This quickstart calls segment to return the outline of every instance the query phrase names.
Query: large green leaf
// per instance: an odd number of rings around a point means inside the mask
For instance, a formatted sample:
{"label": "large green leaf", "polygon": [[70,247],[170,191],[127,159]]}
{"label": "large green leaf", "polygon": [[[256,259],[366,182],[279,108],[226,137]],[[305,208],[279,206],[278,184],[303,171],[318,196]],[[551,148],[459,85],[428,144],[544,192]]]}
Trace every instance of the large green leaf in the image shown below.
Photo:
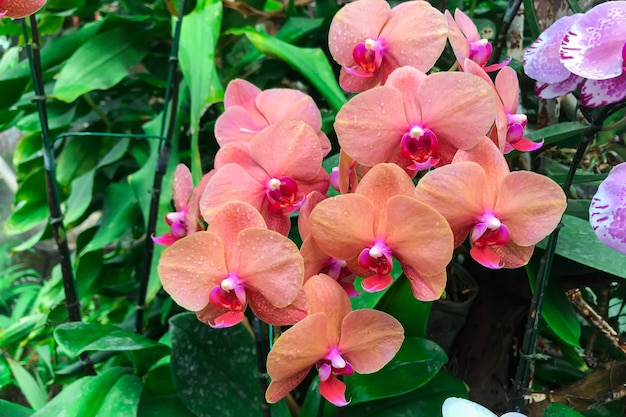
{"label": "large green leaf", "polygon": [[584,417],[583,415],[567,406],[563,404],[559,403],[549,403],[542,417]]}
{"label": "large green leaf", "polygon": [[5,400],[0,398],[0,416],[7,417],[30,417],[34,412],[34,410],[30,409],[14,403]]}
{"label": "large green leaf", "polygon": [[128,183],[112,183],[108,187],[105,193],[105,207],[101,226],[91,242],[81,251],[81,254],[91,251],[103,248],[113,242],[125,233],[132,229],[135,221],[139,214],[137,203],[133,195],[132,189]]}
{"label": "large green leaf", "polygon": [[141,380],[137,376],[125,374],[121,368],[110,368],[95,376],[84,377],[71,384],[45,406],[36,412],[32,417],[103,417],[132,416],[136,415],[142,388]]}
{"label": "large green leaf", "polygon": [[[626,278],[626,257],[622,254],[606,246],[599,241],[588,222],[579,218],[565,214],[562,220],[563,227],[559,234],[556,252],[557,254],[573,261],[590,267],[622,278]],[[537,244],[538,247],[545,249],[547,241],[547,238]]]}
{"label": "large green leaf", "polygon": [[404,277],[395,282],[376,306],[377,309],[388,313],[400,321],[405,331],[405,337],[425,337],[428,324],[429,315],[432,304],[431,302],[423,302],[416,299],[411,288],[410,281]]}
{"label": "large green leaf", "polygon": [[183,313],[170,319],[170,329],[172,340],[171,364],[174,375],[174,384],[183,403],[199,417],[248,417],[261,416],[259,384],[257,377],[257,368],[255,350],[253,339],[247,329],[242,325],[224,329],[213,329],[198,320],[194,313]]}
{"label": "large green leaf", "polygon": [[36,410],[40,409],[45,405],[47,398],[47,391],[39,379],[37,381],[22,365],[10,358],[6,358],[10,367],[18,386],[28,401],[32,408]]}
{"label": "large green leaf", "polygon": [[144,38],[117,28],[107,32],[97,35],[80,46],[66,63],[59,75],[52,95],[61,101],[72,102],[81,95],[94,90],[104,90],[114,86],[129,74],[131,67],[139,63],[147,53]]}
{"label": "large green leaf", "polygon": [[201,116],[209,105],[218,101],[222,100],[224,92],[218,76],[215,61],[215,49],[219,36],[222,17],[222,2],[218,0],[200,0],[193,12],[184,17],[181,30],[180,47],[178,55],[181,70],[185,78],[191,94],[191,107],[190,112],[192,137],[191,146],[191,170],[194,181],[198,182],[202,174],[198,142]]}
{"label": "large green leaf", "polygon": [[392,361],[376,373],[365,375],[356,374],[344,379],[347,386],[347,397],[351,399],[351,404],[353,404],[401,395],[412,391],[424,385],[438,373],[441,368],[448,360],[446,353],[435,343],[426,339],[414,337],[405,339],[401,348]]}
{"label": "large green leaf", "polygon": [[137,417],[197,417],[195,414],[188,410],[179,398],[175,395],[163,395],[165,396],[160,396],[144,398],[140,401]]}
{"label": "large green leaf", "polygon": [[71,357],[75,357],[85,351],[103,350],[112,351],[123,351],[121,352],[157,348],[165,352],[169,350],[166,346],[158,343],[135,333],[123,330],[115,326],[96,323],[68,322],[58,325],[54,331],[54,337],[61,348]]}
{"label": "large green leaf", "polygon": [[310,81],[324,97],[332,108],[337,111],[345,104],[346,100],[345,94],[338,85],[335,75],[326,56],[320,48],[302,48],[291,45],[267,34],[256,30],[250,27],[245,28],[231,29],[229,33],[237,35],[245,35],[256,48],[267,56],[274,57],[284,61],[298,71]]}

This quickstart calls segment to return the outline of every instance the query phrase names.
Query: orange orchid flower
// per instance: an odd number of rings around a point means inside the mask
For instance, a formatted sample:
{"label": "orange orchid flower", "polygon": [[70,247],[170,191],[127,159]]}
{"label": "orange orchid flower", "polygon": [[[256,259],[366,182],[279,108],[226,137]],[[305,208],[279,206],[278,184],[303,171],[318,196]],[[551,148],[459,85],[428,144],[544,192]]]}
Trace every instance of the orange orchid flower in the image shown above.
{"label": "orange orchid flower", "polygon": [[445,268],[452,256],[453,244],[452,233],[445,219],[433,209],[412,198],[415,187],[409,175],[396,164],[380,164],[373,167],[362,179],[354,193],[332,197],[318,203],[309,216],[311,233],[317,244],[328,255],[336,259],[347,260],[349,268],[358,275],[365,278],[362,283],[364,290],[371,292],[379,291],[391,285],[392,256],[402,264],[405,275],[410,279],[414,295],[418,300],[429,301],[439,298],[445,286],[446,278]]}
{"label": "orange orchid flower", "polygon": [[490,139],[485,137],[477,146],[468,151],[459,151],[451,164],[429,172],[419,182],[415,192],[415,198],[433,207],[447,219],[454,234],[455,246],[459,246],[470,234],[471,255],[477,262],[489,268],[514,268],[525,265],[531,257],[535,245],[546,236],[557,226],[566,207],[566,198],[560,187],[551,179],[536,173],[524,171],[510,172],[507,163],[500,151]]}
{"label": "orange orchid flower", "polygon": [[249,204],[241,202],[232,202],[226,204],[215,213],[207,231],[196,232],[175,242],[162,253],[158,269],[160,278],[164,288],[179,305],[196,313],[200,320],[216,328],[232,326],[242,321],[248,304],[261,320],[278,325],[294,324],[306,314],[297,307],[285,308],[295,301],[303,286],[303,260],[296,245],[292,241],[276,232],[268,230],[261,215]]}
{"label": "orange orchid flower", "polygon": [[362,309],[353,311],[348,297],[338,284],[328,276],[321,274],[310,278],[304,287],[311,313],[281,335],[274,345],[267,358],[267,370],[272,380],[266,392],[266,400],[271,403],[277,402],[291,391],[305,378],[312,366],[316,366],[320,381],[320,394],[336,406],[343,406],[349,403],[345,397],[345,384],[334,376],[349,376],[356,372],[366,374],[377,372],[393,358],[400,348],[404,339],[404,331],[400,323],[393,317],[386,313],[371,309]]}

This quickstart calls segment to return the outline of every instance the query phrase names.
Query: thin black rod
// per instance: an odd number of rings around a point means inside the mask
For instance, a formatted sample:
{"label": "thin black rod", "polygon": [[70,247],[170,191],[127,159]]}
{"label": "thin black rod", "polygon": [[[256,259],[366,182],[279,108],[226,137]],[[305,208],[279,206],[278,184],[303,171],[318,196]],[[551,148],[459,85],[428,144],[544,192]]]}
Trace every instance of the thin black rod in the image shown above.
{"label": "thin black rod", "polygon": [[[64,224],[55,174],[55,161],[53,148],[50,140],[45,89],[43,79],[43,74],[40,53],[40,42],[36,17],[31,15],[30,20],[32,40],[29,41],[26,19],[21,20],[28,56],[35,95],[33,100],[37,106],[42,135],[44,168],[46,187],[46,196],[50,215],[49,220],[57,246],[68,315],[70,321],[81,321],[81,308],[76,289],[73,268],[71,262],[71,256]],[[87,373],[96,374],[86,352],[80,354],[80,359]]]}
{"label": "thin black rod", "polygon": [[506,37],[509,29],[522,3],[522,0],[510,0],[504,15],[502,23],[495,43],[490,61],[490,63],[498,63],[500,60],[503,48],[506,43]]}
{"label": "thin black rod", "polygon": [[[518,364],[512,393],[510,399],[508,408],[519,412],[524,404],[524,395],[528,390],[534,358],[536,351],[536,342],[541,315],[553,260],[556,253],[556,247],[561,224],[551,234],[546,246],[546,251],[540,262],[540,267],[536,279],[527,322],[522,343],[520,359]],[[612,108],[607,107],[602,112],[600,116],[594,121],[590,112],[586,109],[581,109],[586,117],[591,123],[590,128],[584,133],[583,138],[578,146],[567,174],[563,189],[567,197],[571,188],[576,171],[583,159],[589,144],[601,129],[604,121],[613,112]]]}
{"label": "thin black rod", "polygon": [[[145,241],[144,256],[139,278],[140,284],[136,309],[136,332],[141,333],[143,328],[145,305],[154,249],[154,242],[151,237],[155,234],[163,176],[166,172],[170,153],[171,138],[176,121],[176,117],[178,105],[178,93],[179,77],[177,76],[179,43],[185,4],[185,0],[182,0],[179,7],[178,19],[175,28],[174,38],[170,52],[166,91],[164,101],[163,117],[160,134],[162,138],[168,129],[164,141],[160,141],[154,179]],[[172,100],[170,112],[166,111]]]}
{"label": "thin black rod", "polygon": [[271,417],[271,409],[265,398],[265,394],[268,387],[268,379],[266,363],[268,352],[269,354],[269,341],[264,330],[267,325],[264,325],[259,318],[254,315],[252,321],[252,327],[255,338],[258,375],[261,397],[261,408],[263,417]]}

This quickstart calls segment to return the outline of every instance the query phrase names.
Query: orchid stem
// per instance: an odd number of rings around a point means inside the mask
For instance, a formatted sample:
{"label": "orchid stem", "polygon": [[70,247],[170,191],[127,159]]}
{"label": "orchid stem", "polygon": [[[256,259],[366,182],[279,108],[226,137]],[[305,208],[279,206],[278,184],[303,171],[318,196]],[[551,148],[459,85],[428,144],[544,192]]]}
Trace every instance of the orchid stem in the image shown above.
{"label": "orchid stem", "polygon": [[252,327],[255,339],[256,345],[257,367],[258,371],[261,396],[261,408],[263,417],[271,417],[271,413],[270,406],[264,397],[268,387],[268,379],[266,362],[269,351],[269,341],[267,340],[266,333],[264,330],[264,326],[260,319],[254,314],[252,322]]}
{"label": "orchid stem", "polygon": [[510,0],[504,15],[502,23],[497,38],[490,61],[490,63],[498,63],[500,59],[504,46],[506,43],[506,37],[509,29],[522,3],[522,0]]}
{"label": "orchid stem", "polygon": [[[43,158],[46,189],[46,197],[50,216],[48,221],[52,229],[58,252],[67,311],[69,320],[75,322],[81,322],[81,309],[74,278],[74,274],[66,231],[63,221],[63,214],[61,208],[57,182],[55,176],[55,159],[49,129],[45,89],[43,79],[43,73],[40,52],[40,42],[36,17],[31,15],[30,20],[32,39],[29,41],[26,19],[22,19],[22,26],[29,62],[35,96],[33,100],[36,104],[38,112],[41,130],[43,146]],[[95,375],[95,371],[87,353],[83,352],[78,356],[87,374]]]}
{"label": "orchid stem", "polygon": [[[519,412],[524,404],[524,394],[528,389],[533,363],[533,357],[536,351],[536,343],[540,319],[553,260],[555,255],[558,235],[562,226],[561,223],[550,235],[546,246],[546,250],[541,260],[539,269],[535,283],[528,318],[520,351],[520,357],[508,408]],[[616,110],[615,107],[608,107],[603,110],[598,118],[594,120],[589,110],[584,108],[580,109],[590,123],[590,127],[585,133],[582,140],[578,146],[567,174],[563,189],[567,196],[572,185],[575,173],[585,154],[589,144],[602,128],[603,121]]]}
{"label": "orchid stem", "polygon": [[[179,78],[177,73],[178,61],[178,49],[185,4],[185,0],[181,0],[179,7],[179,13],[169,58],[169,63],[160,134],[161,138],[166,138],[160,141],[153,185],[150,208],[147,225],[143,263],[139,280],[140,285],[136,308],[136,322],[135,329],[138,334],[143,331],[145,303],[154,251],[154,242],[151,237],[155,233],[163,178],[166,172],[170,153],[170,146],[177,115]],[[167,108],[171,105],[169,113]]]}

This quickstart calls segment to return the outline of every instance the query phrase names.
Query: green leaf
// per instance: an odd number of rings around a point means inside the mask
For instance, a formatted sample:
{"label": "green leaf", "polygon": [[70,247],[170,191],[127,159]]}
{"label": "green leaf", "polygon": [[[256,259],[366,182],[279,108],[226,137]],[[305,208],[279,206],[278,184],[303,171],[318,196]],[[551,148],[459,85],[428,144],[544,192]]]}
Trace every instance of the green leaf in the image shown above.
{"label": "green leaf", "polygon": [[105,206],[103,214],[102,224],[91,242],[81,251],[81,255],[87,252],[103,248],[110,244],[132,228],[139,213],[138,207],[131,188],[128,183],[111,183],[108,187],[105,193]]}
{"label": "green leaf", "polygon": [[45,314],[35,314],[20,318],[19,323],[18,321],[5,329],[0,330],[0,347],[6,347],[23,340],[27,337],[29,333],[39,326],[43,326],[45,324],[46,316]]}
{"label": "green leaf", "polygon": [[142,388],[141,380],[137,376],[125,374],[120,368],[110,368],[95,376],[84,377],[76,381],[67,387],[44,407],[35,413],[32,417],[99,417],[132,416],[136,415]]}
{"label": "green leaf", "polygon": [[221,329],[213,329],[198,320],[194,313],[182,313],[170,319],[170,329],[172,340],[172,348],[171,361],[175,385],[182,402],[199,417],[230,416],[261,416],[260,403],[259,382],[256,378],[257,373],[255,349],[253,339],[247,329],[241,324],[231,328]]}
{"label": "green leaf", "polygon": [[188,410],[180,399],[175,395],[167,395],[163,396],[143,398],[140,402],[137,417],[197,417],[195,414]]}
{"label": "green leaf", "polygon": [[[554,333],[566,343],[574,347],[580,347],[581,326],[575,311],[571,303],[566,296],[563,288],[561,287],[558,275],[553,273],[548,282],[545,297],[544,305],[541,313],[543,318]],[[539,267],[539,256],[533,256],[526,268],[530,286],[533,291]]]}
{"label": "green leaf", "polygon": [[[606,246],[599,241],[588,222],[579,218],[565,214],[562,220],[563,227],[560,232],[556,250],[557,254],[573,261],[590,267],[622,278],[626,278],[626,257],[622,254]],[[545,250],[547,241],[547,237],[536,245]]]}
{"label": "green leaf", "polygon": [[565,405],[560,403],[549,403],[542,417],[585,417],[576,411]]}
{"label": "green leaf", "polygon": [[405,278],[396,281],[382,298],[376,306],[376,308],[393,316],[400,321],[405,331],[405,337],[425,337],[432,303],[417,300],[413,294],[409,280]]}
{"label": "green leaf", "polygon": [[564,122],[533,131],[527,131],[525,136],[533,141],[544,140],[544,146],[558,142],[582,134],[589,129],[589,124],[578,122]]}
{"label": "green leaf", "polygon": [[120,28],[117,28],[98,35],[81,45],[66,63],[59,75],[53,91],[53,97],[66,102],[72,102],[81,95],[94,90],[104,90],[114,86],[129,74],[131,67],[139,63],[147,53],[142,37],[123,32]]}
{"label": "green leaf", "polygon": [[22,406],[5,400],[0,398],[0,416],[15,417],[30,417],[35,411],[31,409]]}
{"label": "green leaf", "polygon": [[115,326],[96,323],[70,322],[59,324],[54,331],[54,335],[55,339],[61,348],[72,358],[76,357],[81,353],[85,351],[103,350],[112,351],[122,351],[122,352],[155,348],[161,349],[163,353],[167,351],[167,347],[135,333],[122,330]]}
{"label": "green leaf", "polygon": [[191,107],[190,111],[192,139],[191,144],[191,170],[194,182],[198,182],[202,174],[201,169],[198,139],[200,127],[200,118],[209,105],[223,99],[224,90],[220,82],[215,63],[215,48],[219,37],[222,17],[222,2],[217,0],[198,1],[195,10],[184,17],[181,30],[180,47],[178,55],[181,70],[191,93]]}
{"label": "green leaf", "polygon": [[344,378],[347,386],[347,398],[351,398],[351,404],[355,404],[384,398],[398,396],[412,391],[424,385],[438,373],[441,368],[448,360],[446,353],[435,343],[426,339],[413,337],[405,339],[399,351],[393,359],[378,372],[367,375],[354,374],[353,376]]}
{"label": "green leaf", "polygon": [[361,279],[358,277],[355,283],[355,287],[359,294],[357,297],[351,297],[350,299],[353,309],[353,310],[367,308],[374,308],[395,283],[400,279],[405,279],[402,272],[402,268],[399,262],[394,257],[393,262],[393,268],[390,274],[393,278],[393,282],[387,289],[373,293],[365,292],[361,286]]}
{"label": "green leaf", "polygon": [[37,381],[35,379],[26,369],[17,362],[10,358],[6,358],[16,381],[18,386],[33,409],[38,410],[42,408],[46,404],[47,398],[47,392],[44,386]]}
{"label": "green leaf", "polygon": [[339,86],[334,73],[326,56],[320,48],[303,48],[294,46],[280,40],[265,33],[260,32],[250,27],[242,28],[232,29],[227,33],[238,35],[245,35],[256,48],[267,56],[278,58],[288,64],[308,79],[324,97],[332,108],[337,112],[347,100],[343,91]]}

